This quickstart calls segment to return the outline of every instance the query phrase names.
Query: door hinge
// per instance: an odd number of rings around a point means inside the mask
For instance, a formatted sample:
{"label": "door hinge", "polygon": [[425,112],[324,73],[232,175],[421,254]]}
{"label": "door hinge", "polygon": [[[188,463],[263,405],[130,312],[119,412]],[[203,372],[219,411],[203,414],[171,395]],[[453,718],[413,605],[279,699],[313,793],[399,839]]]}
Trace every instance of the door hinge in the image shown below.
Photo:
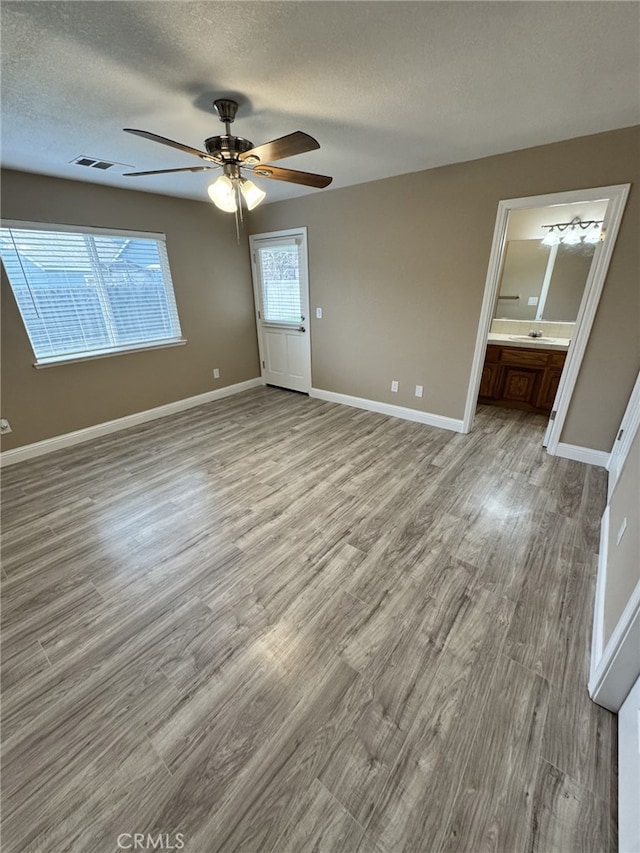
{"label": "door hinge", "polygon": [[261,313],[259,309],[258,312],[258,319],[261,319]]}
{"label": "door hinge", "polygon": [[624,432],[624,429],[620,429],[616,440],[618,441],[621,440],[622,436]]}
{"label": "door hinge", "polygon": [[266,367],[265,362],[263,359],[262,363],[262,367],[264,368]]}
{"label": "door hinge", "polygon": [[557,412],[556,410],[555,410],[551,412],[550,416],[550,420],[553,421],[555,420]]}

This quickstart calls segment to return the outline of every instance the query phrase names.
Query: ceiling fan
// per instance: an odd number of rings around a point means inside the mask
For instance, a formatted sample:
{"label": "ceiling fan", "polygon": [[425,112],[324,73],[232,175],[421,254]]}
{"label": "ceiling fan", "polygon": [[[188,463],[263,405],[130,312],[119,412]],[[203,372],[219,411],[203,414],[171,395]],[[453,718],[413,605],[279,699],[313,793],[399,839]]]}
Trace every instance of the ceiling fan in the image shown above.
{"label": "ceiling fan", "polygon": [[224,171],[208,189],[208,194],[216,206],[224,211],[234,213],[242,209],[242,197],[250,211],[264,199],[266,193],[242,174],[244,169],[257,177],[289,182],[322,189],[331,183],[331,177],[272,166],[268,161],[281,159],[320,148],[316,139],[300,130],[255,147],[249,140],[231,134],[230,127],[235,118],[239,103],[230,99],[217,99],[212,103],[220,120],[225,126],[225,134],[208,138],[203,142],[206,152],[147,131],[124,127],[124,131],[177,149],[198,157],[208,164],[183,168],[133,172],[124,175],[133,177],[180,172],[197,172],[220,168]]}

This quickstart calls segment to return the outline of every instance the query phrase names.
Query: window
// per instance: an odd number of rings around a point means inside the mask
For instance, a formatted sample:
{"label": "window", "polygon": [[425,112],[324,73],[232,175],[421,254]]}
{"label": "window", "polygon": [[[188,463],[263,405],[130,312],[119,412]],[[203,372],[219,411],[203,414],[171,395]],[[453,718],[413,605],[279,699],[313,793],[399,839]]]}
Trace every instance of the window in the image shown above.
{"label": "window", "polygon": [[115,232],[99,229],[84,230],[77,227],[3,222],[0,232],[0,254],[36,357],[36,366],[156,346],[183,343],[168,262],[164,235]]}
{"label": "window", "polygon": [[299,324],[301,319],[301,309],[299,273],[299,246],[295,237],[278,241],[272,240],[268,246],[257,247],[259,265],[261,273],[260,279],[261,289],[262,319],[267,323],[282,324]]}

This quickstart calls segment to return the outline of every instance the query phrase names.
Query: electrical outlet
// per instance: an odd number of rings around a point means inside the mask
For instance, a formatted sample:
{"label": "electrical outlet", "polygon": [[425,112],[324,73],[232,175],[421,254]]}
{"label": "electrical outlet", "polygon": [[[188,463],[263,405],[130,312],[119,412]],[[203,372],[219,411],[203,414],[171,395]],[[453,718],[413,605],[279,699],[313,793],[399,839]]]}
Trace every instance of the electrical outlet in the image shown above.
{"label": "electrical outlet", "polygon": [[215,379],[219,379],[220,377],[220,370],[216,368],[214,369],[213,370],[213,376]]}
{"label": "electrical outlet", "polygon": [[421,398],[423,397],[423,386],[421,385],[416,385],[415,388],[415,396]]}
{"label": "electrical outlet", "polygon": [[4,418],[0,418],[0,434],[7,434],[12,432],[10,424],[8,420]]}
{"label": "electrical outlet", "polygon": [[323,313],[323,311],[321,307],[316,307],[316,319],[322,319]]}
{"label": "electrical outlet", "polygon": [[392,380],[391,385],[391,390],[394,394],[398,392],[399,382],[396,380]]}

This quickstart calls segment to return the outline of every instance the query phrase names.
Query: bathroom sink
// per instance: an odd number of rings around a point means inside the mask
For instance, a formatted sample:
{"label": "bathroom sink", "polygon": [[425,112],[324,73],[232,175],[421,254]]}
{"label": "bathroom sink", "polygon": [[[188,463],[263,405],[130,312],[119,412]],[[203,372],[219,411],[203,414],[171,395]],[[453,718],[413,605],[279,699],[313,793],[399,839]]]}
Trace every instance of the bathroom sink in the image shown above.
{"label": "bathroom sink", "polygon": [[509,340],[520,341],[524,341],[536,343],[554,343],[557,339],[546,337],[535,337],[527,335],[515,335],[513,336],[509,336]]}

